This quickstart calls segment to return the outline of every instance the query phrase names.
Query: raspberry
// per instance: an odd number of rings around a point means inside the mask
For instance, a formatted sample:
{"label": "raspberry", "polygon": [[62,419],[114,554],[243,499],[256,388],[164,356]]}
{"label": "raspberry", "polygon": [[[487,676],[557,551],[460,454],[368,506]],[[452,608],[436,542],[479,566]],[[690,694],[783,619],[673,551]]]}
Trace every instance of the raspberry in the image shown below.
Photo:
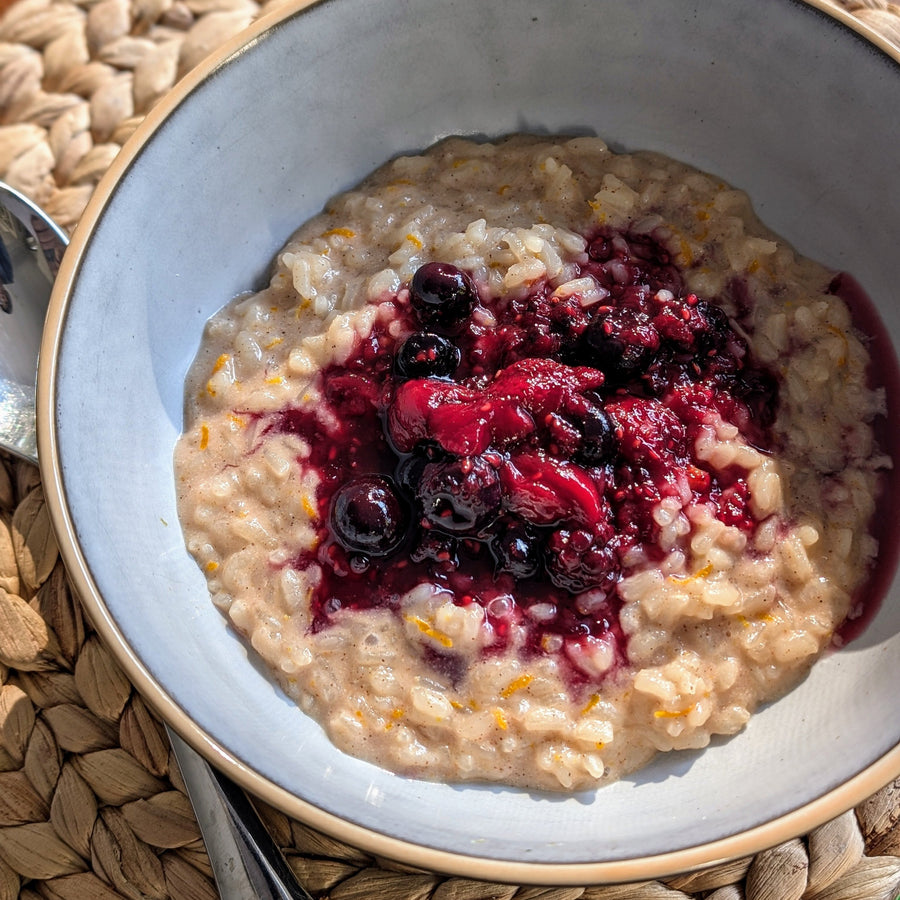
{"label": "raspberry", "polygon": [[684,424],[677,414],[658,400],[649,398],[630,397],[607,404],[606,411],[616,425],[620,453],[629,463],[646,467],[654,473],[676,461],[687,457],[687,436]]}

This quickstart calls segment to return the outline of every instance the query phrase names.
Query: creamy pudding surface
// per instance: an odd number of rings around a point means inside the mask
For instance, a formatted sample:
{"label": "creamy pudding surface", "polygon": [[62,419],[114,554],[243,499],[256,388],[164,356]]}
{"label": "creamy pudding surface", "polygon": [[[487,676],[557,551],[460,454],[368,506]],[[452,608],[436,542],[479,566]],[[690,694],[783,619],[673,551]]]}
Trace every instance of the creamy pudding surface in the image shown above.
{"label": "creamy pudding surface", "polygon": [[174,453],[180,516],[188,547],[206,576],[213,601],[271,669],[283,689],[347,752],[402,774],[451,782],[483,781],[554,790],[589,789],[635,770],[661,750],[705,747],[712,735],[739,732],[759,704],[778,697],[801,679],[844,621],[858,613],[858,596],[879,548],[869,529],[884,472],[892,465],[875,441],[874,426],[886,407],[883,390],[868,386],[869,355],[844,300],[845,277],[803,258],[758,222],[747,196],[707,174],[654,153],[615,154],[599,139],[514,136],[490,144],[449,138],[420,155],[395,158],[300,228],[277,257],[268,289],[230,302],[210,320],[186,385],[186,426]]}

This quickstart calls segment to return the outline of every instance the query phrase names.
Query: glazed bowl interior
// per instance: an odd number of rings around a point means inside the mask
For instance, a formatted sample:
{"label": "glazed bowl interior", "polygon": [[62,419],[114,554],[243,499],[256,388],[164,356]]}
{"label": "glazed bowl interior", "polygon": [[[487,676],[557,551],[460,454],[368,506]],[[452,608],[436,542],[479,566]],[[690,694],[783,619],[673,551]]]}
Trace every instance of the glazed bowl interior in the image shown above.
{"label": "glazed bowl interior", "polygon": [[513,131],[597,133],[615,149],[655,149],[714,173],[750,193],[762,220],[806,255],[855,274],[882,317],[889,347],[900,338],[899,183],[892,165],[900,138],[900,67],[896,58],[813,5],[785,0],[760,5],[737,0],[615,2],[571,0],[420,0],[413,12],[403,0],[328,0],[276,14],[188,79],[152,113],[101,184],[67,255],[52,303],[42,355],[39,396],[41,466],[66,563],[94,621],[138,687],[179,731],[244,785],[290,814],[364,848],[434,868],[490,878],[560,883],[645,878],[753,851],[809,829],[855,804],[900,772],[900,589],[886,568],[884,601],[860,638],[821,660],[797,690],[756,714],[745,731],[702,752],[671,753],[615,785],[570,797],[483,786],[455,786],[404,779],[335,751],[321,730],[276,688],[210,602],[203,576],[185,549],[178,522],[171,454],[182,425],[184,379],[208,316],[236,294],[260,286],[274,253],[300,223],[391,155],[420,149],[449,134],[496,136]]}

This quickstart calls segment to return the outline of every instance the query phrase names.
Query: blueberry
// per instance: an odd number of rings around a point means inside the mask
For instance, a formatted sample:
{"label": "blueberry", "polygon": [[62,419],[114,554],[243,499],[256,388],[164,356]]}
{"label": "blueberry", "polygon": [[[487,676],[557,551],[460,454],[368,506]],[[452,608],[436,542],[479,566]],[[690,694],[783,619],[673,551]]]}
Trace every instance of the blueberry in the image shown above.
{"label": "blueberry", "polygon": [[410,303],[424,326],[437,331],[451,333],[455,332],[469,316],[478,301],[478,295],[474,283],[469,275],[451,264],[439,262],[423,264],[414,274],[410,286]]}
{"label": "blueberry", "polygon": [[395,471],[395,478],[398,485],[401,489],[414,493],[421,478],[422,473],[429,460],[422,455],[418,454],[409,454],[403,456],[397,464]]}
{"label": "blueberry", "polygon": [[592,406],[584,415],[580,424],[582,438],[577,453],[579,461],[592,465],[601,465],[613,460],[617,451],[617,442],[614,425],[604,410],[596,406]]}
{"label": "blueberry", "polygon": [[460,350],[446,338],[429,332],[416,332],[408,337],[400,346],[395,357],[395,368],[397,373],[403,377],[411,379],[433,377],[449,377],[453,375],[460,361]]}
{"label": "blueberry", "polygon": [[497,470],[481,456],[457,458],[441,462],[432,462],[425,466],[417,490],[417,495],[424,517],[429,524],[445,532],[461,535],[475,535],[496,516],[500,508],[502,497],[500,481]]}
{"label": "blueberry", "polygon": [[541,568],[541,542],[535,530],[523,522],[509,521],[501,526],[491,543],[491,549],[495,557],[497,571],[509,574],[518,579],[534,578]]}
{"label": "blueberry", "polygon": [[348,551],[372,557],[385,556],[396,550],[403,539],[406,528],[407,516],[403,505],[390,479],[377,475],[363,475],[344,483],[335,493],[332,499],[329,518],[332,532],[337,541]]}

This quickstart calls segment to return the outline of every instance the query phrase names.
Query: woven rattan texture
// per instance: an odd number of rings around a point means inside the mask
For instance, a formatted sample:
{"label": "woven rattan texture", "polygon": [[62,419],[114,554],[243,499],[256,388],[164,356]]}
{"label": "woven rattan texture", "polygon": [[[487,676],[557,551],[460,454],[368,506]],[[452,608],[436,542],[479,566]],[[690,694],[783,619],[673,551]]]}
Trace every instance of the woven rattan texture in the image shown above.
{"label": "woven rattan texture", "polygon": [[[46,512],[39,475],[32,466],[0,456],[0,900],[113,900],[117,898],[200,900],[217,897],[210,867],[164,731],[90,628],[69,589]],[[0,177],[40,203],[66,228],[74,227],[98,179],[149,108],[201,58],[281,0],[262,5],[245,0],[0,0],[0,113]],[[718,900],[895,900],[900,894],[900,780],[853,811],[805,836],[748,859],[665,882],[603,887],[528,888],[437,876],[366,856],[270,809],[262,810],[268,825],[304,883],[316,897],[415,900],[651,900],[698,898]],[[900,45],[900,6],[872,0],[843,5]]]}

